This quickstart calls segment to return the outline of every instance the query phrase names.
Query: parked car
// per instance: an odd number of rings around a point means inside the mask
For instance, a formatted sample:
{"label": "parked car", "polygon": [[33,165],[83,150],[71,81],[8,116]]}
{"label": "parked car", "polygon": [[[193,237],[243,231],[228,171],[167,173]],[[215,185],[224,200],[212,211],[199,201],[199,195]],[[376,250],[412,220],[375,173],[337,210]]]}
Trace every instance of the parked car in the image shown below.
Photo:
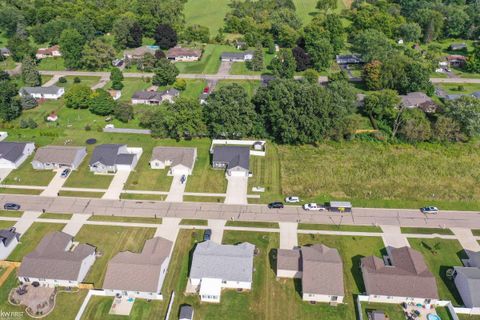
{"label": "parked car", "polygon": [[303,209],[309,211],[324,211],[327,209],[323,206],[319,205],[315,203],[308,203],[303,205]]}
{"label": "parked car", "polygon": [[208,86],[204,88],[203,93],[204,93],[208,94],[210,90],[210,89]]}
{"label": "parked car", "polygon": [[284,208],[284,204],[281,202],[273,202],[268,204],[268,208],[273,209],[279,209]]}
{"label": "parked car", "polygon": [[61,178],[67,178],[69,174],[71,171],[69,168],[67,168],[63,170],[61,174]]}
{"label": "parked car", "polygon": [[4,209],[7,210],[20,210],[21,206],[19,204],[11,203],[5,203],[4,205]]}
{"label": "parked car", "polygon": [[424,207],[420,209],[422,213],[427,214],[437,214],[439,210],[438,209],[437,207],[431,206],[426,206],[428,207]]}
{"label": "parked car", "polygon": [[286,203],[296,203],[300,202],[300,198],[296,196],[289,196],[291,197],[286,197],[285,200]]}
{"label": "parked car", "polygon": [[203,240],[206,241],[211,239],[212,230],[210,229],[206,229],[204,232]]}
{"label": "parked car", "polygon": [[183,185],[187,179],[186,175],[182,175],[180,181]]}

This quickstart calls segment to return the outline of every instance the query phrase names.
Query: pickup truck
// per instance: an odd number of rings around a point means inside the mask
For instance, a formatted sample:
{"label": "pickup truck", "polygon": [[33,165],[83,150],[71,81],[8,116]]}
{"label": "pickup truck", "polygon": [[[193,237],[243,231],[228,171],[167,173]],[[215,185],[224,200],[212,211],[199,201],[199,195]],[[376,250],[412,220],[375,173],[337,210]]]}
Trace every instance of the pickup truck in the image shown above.
{"label": "pickup truck", "polygon": [[318,205],[315,203],[308,203],[303,205],[303,209],[309,211],[326,211],[326,208],[324,206]]}

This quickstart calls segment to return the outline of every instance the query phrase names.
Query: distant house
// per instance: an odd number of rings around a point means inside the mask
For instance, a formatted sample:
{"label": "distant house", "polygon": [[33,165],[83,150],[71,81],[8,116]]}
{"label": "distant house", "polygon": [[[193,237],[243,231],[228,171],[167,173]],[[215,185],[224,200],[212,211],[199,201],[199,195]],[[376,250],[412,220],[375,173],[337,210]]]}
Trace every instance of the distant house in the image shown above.
{"label": "distant house", "polygon": [[150,167],[153,169],[164,169],[170,166],[169,175],[191,175],[193,170],[194,165],[197,157],[197,148],[167,147],[156,147],[153,149],[152,156],[150,162]]}
{"label": "distant house", "polygon": [[467,261],[466,266],[462,267],[454,267],[454,282],[465,306],[468,308],[473,308],[475,312],[471,312],[473,313],[480,314],[480,252],[474,252],[467,250],[467,253],[469,258]]}
{"label": "distant house", "polygon": [[4,56],[5,57],[9,57],[11,54],[10,50],[8,48],[4,47],[2,48],[0,48],[0,55]]}
{"label": "distant house", "polygon": [[466,50],[467,48],[467,47],[466,43],[454,43],[449,46],[449,50],[453,51]]}
{"label": "distant house", "polygon": [[156,50],[160,50],[158,46],[144,46],[136,48],[127,50],[124,51],[124,59],[133,60],[138,60],[143,58],[145,54],[150,53],[148,54],[155,55]]}
{"label": "distant house", "polygon": [[90,171],[97,173],[114,173],[118,171],[129,171],[134,169],[140,156],[133,148],[127,148],[127,145],[117,144],[105,144],[95,147],[89,163]]}
{"label": "distant house", "polygon": [[400,95],[401,100],[401,104],[405,107],[409,109],[418,108],[422,110],[426,113],[434,113],[438,107],[432,99],[422,92],[412,92],[405,95]]}
{"label": "distant house", "polygon": [[22,87],[19,92],[20,97],[26,94],[30,94],[33,98],[38,99],[43,99],[56,100],[60,98],[65,92],[65,91],[63,87],[51,86],[48,87]]}
{"label": "distant house", "polygon": [[34,152],[35,146],[33,142],[8,142],[2,141],[0,144],[0,168],[8,168],[15,169],[19,168],[22,163]]}
{"label": "distant house", "polygon": [[459,55],[450,55],[446,57],[447,64],[451,67],[462,67],[466,65],[467,59],[465,56]]}
{"label": "distant house", "polygon": [[1,229],[0,232],[0,258],[1,260],[5,260],[15,248],[19,242],[20,234],[16,232],[14,227],[12,227],[8,229]]}
{"label": "distant house", "polygon": [[474,97],[478,99],[480,99],[480,91],[475,91],[477,92],[473,92],[472,95]]}
{"label": "distant house", "polygon": [[198,49],[186,48],[181,47],[177,46],[168,50],[166,54],[166,57],[170,60],[182,62],[187,62],[198,61],[202,55],[202,51]]}
{"label": "distant house", "polygon": [[235,43],[235,48],[238,50],[244,50],[248,48],[248,46],[246,42],[244,41],[240,41],[236,40]]}
{"label": "distant house", "polygon": [[283,249],[279,249],[277,253],[277,277],[282,278],[297,278],[301,279],[302,286],[302,299],[305,301],[310,301],[332,303],[343,303],[344,294],[343,263],[337,250],[320,244],[309,246],[304,246],[300,248],[289,250]]}
{"label": "distant house", "polygon": [[221,169],[226,170],[226,174],[230,176],[249,176],[249,164],[250,148],[245,146],[215,146],[213,150],[213,156],[212,167],[215,169]]}
{"label": "distant house", "polygon": [[79,167],[81,163],[87,154],[86,147],[60,146],[46,146],[44,147],[38,148],[33,159],[32,164],[33,168],[39,170],[50,170],[62,168],[69,168],[75,171]]}
{"label": "distant house", "polygon": [[95,263],[96,249],[92,245],[73,243],[73,237],[65,233],[57,231],[48,234],[42,239],[33,252],[26,255],[23,259],[17,274],[19,281],[29,283],[34,282],[38,282],[42,285],[51,286],[63,286],[68,287],[77,286],[83,281],[91,266]]}
{"label": "distant house", "polygon": [[236,245],[221,245],[209,240],[197,244],[193,253],[189,279],[189,286],[193,287],[200,295],[201,301],[219,303],[222,289],[235,289],[250,290],[252,286],[254,252],[255,246],[249,243],[243,243]]}
{"label": "distant house", "polygon": [[336,55],[336,63],[340,65],[356,64],[360,64],[364,62],[363,61],[358,55],[351,54],[349,55]]}
{"label": "distant house", "polygon": [[221,54],[221,61],[232,62],[243,62],[252,60],[254,55],[253,51],[246,51],[244,52],[225,52]]}
{"label": "distant house", "polygon": [[163,299],[161,292],[162,287],[167,271],[173,242],[160,237],[155,237],[147,240],[141,253],[135,253],[127,251],[118,253],[108,263],[107,269],[103,286],[104,290],[107,295],[116,295],[118,294],[134,298],[151,299]]}
{"label": "distant house", "polygon": [[180,307],[179,316],[179,320],[193,320],[194,312],[194,310],[192,306],[188,305],[183,305]]}
{"label": "distant house", "polygon": [[437,286],[435,277],[429,270],[421,253],[408,247],[391,248],[389,256],[382,259],[375,256],[365,257],[361,259],[361,268],[366,291],[370,302],[378,302],[395,303],[410,302],[422,304],[435,304],[439,299]]}
{"label": "distant house", "polygon": [[41,48],[37,50],[36,54],[36,58],[39,59],[47,58],[52,57],[58,57],[62,56],[60,49],[61,48],[57,45],[54,45],[54,46],[47,48]]}
{"label": "distant house", "polygon": [[159,92],[153,91],[136,91],[132,97],[131,101],[133,105],[139,104],[156,105],[160,104],[165,101],[172,103],[174,103],[174,100],[180,95],[180,91],[173,88],[167,90]]}
{"label": "distant house", "polygon": [[443,99],[445,100],[452,101],[456,100],[466,95],[460,94],[447,94]]}
{"label": "distant house", "polygon": [[121,90],[115,90],[111,89],[107,91],[109,92],[109,93],[113,99],[113,100],[117,101],[116,100],[120,99],[121,95]]}

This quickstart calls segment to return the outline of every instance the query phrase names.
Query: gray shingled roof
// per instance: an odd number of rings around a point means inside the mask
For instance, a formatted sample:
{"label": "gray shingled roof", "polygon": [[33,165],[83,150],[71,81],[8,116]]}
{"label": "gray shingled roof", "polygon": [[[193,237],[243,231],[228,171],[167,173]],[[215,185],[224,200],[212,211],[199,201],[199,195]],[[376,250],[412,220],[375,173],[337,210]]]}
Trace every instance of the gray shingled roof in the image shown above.
{"label": "gray shingled roof", "polygon": [[125,252],[121,252],[109,261],[104,281],[103,288],[107,289],[148,292],[157,292],[158,283],[160,276],[161,266],[165,260],[169,257],[173,243],[166,239],[159,237],[155,237],[147,240],[141,253]]}
{"label": "gray shingled roof", "polygon": [[287,249],[277,249],[277,270],[301,271],[302,271],[302,262],[301,253],[300,249],[295,249],[291,250]]}
{"label": "gray shingled roof", "polygon": [[2,142],[4,141],[0,142],[0,159],[5,159],[12,162],[15,162],[23,156],[23,152],[27,144],[26,142]]}
{"label": "gray shingled roof", "polygon": [[168,161],[172,161],[171,165],[172,167],[180,164],[192,169],[195,161],[196,148],[169,147],[168,147],[154,147],[152,154],[151,161],[158,160],[163,162]]}
{"label": "gray shingled roof", "polygon": [[376,295],[423,298],[438,299],[438,291],[435,278],[428,268],[421,253],[408,247],[392,248],[390,257],[392,262],[392,266],[386,266],[381,258],[373,256],[366,257],[361,259],[361,265],[366,291],[368,295]]}
{"label": "gray shingled roof", "polygon": [[405,95],[400,95],[402,102],[403,105],[408,107],[413,106],[418,106],[424,103],[433,103],[432,99],[422,92],[412,92]]}
{"label": "gray shingled roof", "polygon": [[225,52],[221,54],[221,59],[244,59],[247,54],[253,54],[253,52],[251,51],[246,51],[244,52]]}
{"label": "gray shingled roof", "polygon": [[227,163],[227,169],[233,168],[237,166],[241,167],[249,171],[249,164],[250,148],[243,146],[215,146],[213,153],[213,162],[218,162]]}
{"label": "gray shingled roof", "polygon": [[473,96],[476,98],[479,98],[480,100],[480,91],[475,91],[477,92],[473,92],[472,95]]}
{"label": "gray shingled roof", "polygon": [[467,280],[467,284],[465,288],[468,292],[469,296],[470,296],[473,307],[480,307],[480,268],[474,267],[454,267],[455,271],[464,275]]}
{"label": "gray shingled roof", "polygon": [[1,229],[0,232],[0,241],[3,242],[4,246],[6,247],[10,244],[12,240],[16,238],[18,242],[20,235],[20,234],[16,232],[15,233],[15,228],[10,228],[8,229]]}
{"label": "gray shingled roof", "polygon": [[180,309],[179,318],[179,320],[189,320],[193,319],[193,310],[192,306],[188,305],[182,305]]}
{"label": "gray shingled roof", "polygon": [[62,88],[55,86],[50,86],[48,87],[22,87],[21,90],[31,95],[34,94],[57,94],[60,90]]}
{"label": "gray shingled roof", "polygon": [[0,48],[0,54],[4,55],[8,55],[11,54],[10,50],[8,48],[4,47],[2,48]]}
{"label": "gray shingled roof", "polygon": [[214,278],[229,281],[250,282],[252,281],[254,245],[246,242],[236,245],[221,245],[211,241],[205,241],[197,245],[194,251],[192,261],[190,273],[190,278],[200,279],[205,278]]}
{"label": "gray shingled roof", "polygon": [[133,94],[132,99],[139,100],[147,100],[152,101],[152,100],[161,102],[160,101],[162,100],[162,94],[158,92],[154,91],[138,91]]}
{"label": "gray shingled roof", "polygon": [[95,252],[95,247],[85,244],[79,244],[72,252],[68,246],[73,237],[63,232],[54,232],[46,235],[37,246],[35,250],[24,257],[18,272],[18,277],[27,277],[48,279],[67,280],[73,281],[77,280],[82,264],[84,259]]}
{"label": "gray shingled roof", "polygon": [[74,162],[77,157],[79,153],[86,154],[86,147],[62,146],[45,146],[38,149],[35,154],[33,161],[37,161],[43,163],[51,163],[70,164]]}
{"label": "gray shingled roof", "polygon": [[95,147],[89,163],[91,166],[98,162],[104,165],[109,166],[113,166],[117,164],[117,160],[119,157],[119,149],[125,145],[119,144],[105,144]]}

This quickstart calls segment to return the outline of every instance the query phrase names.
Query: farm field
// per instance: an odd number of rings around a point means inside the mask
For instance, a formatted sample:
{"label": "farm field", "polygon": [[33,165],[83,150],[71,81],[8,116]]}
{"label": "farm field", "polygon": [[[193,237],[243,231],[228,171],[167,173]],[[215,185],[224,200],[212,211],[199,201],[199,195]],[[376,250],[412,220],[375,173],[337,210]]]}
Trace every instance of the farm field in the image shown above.
{"label": "farm field", "polygon": [[226,14],[229,10],[229,6],[230,0],[188,0],[186,4],[184,9],[185,19],[187,25],[199,24],[200,25],[209,27],[211,36],[215,36],[218,32],[219,28],[223,27],[223,20]]}

